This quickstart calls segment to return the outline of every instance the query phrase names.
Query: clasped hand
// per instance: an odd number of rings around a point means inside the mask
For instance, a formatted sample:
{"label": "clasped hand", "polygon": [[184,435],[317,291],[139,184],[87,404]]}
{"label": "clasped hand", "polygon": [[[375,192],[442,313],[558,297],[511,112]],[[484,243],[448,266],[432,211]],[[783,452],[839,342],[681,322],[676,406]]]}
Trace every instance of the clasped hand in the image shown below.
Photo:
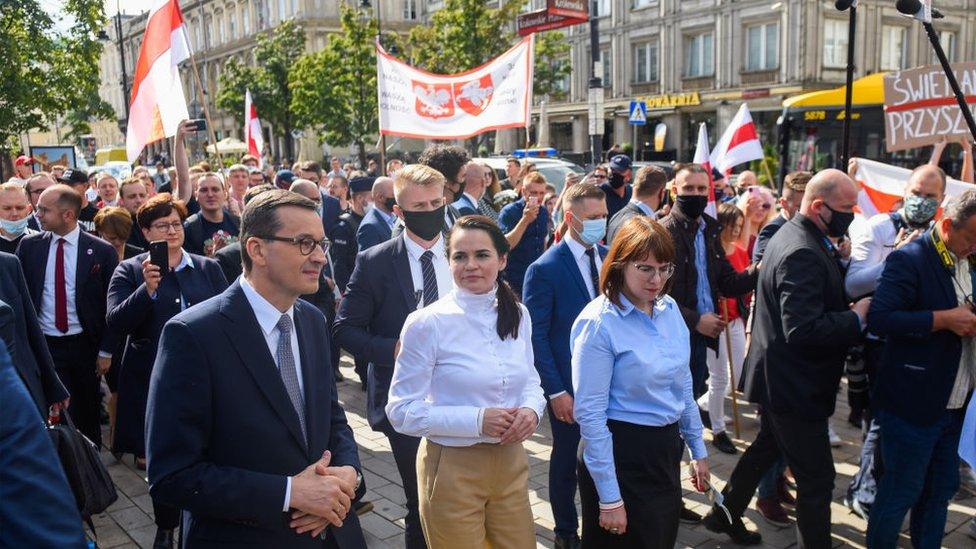
{"label": "clasped hand", "polygon": [[485,410],[482,421],[482,435],[490,437],[499,438],[501,444],[520,443],[527,439],[536,430],[538,419],[535,410],[524,408],[489,408]]}
{"label": "clasped hand", "polygon": [[352,466],[330,466],[331,456],[330,451],[325,451],[321,459],[309,466],[299,474],[293,477],[290,505],[293,510],[290,527],[300,534],[308,533],[313,537],[319,536],[330,524],[336,527],[341,527],[355,496],[357,472]]}

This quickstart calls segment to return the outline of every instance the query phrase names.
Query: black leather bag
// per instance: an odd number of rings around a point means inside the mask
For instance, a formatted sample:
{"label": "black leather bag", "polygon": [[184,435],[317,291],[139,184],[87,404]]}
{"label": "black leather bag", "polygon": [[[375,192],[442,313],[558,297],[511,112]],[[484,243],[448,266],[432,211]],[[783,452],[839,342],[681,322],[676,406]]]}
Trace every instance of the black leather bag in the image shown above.
{"label": "black leather bag", "polygon": [[95,532],[91,517],[104,511],[119,498],[109,473],[99,457],[99,451],[95,444],[82,434],[75,426],[67,412],[62,410],[61,415],[67,423],[52,424],[47,428],[75,499],[77,507],[82,517]]}

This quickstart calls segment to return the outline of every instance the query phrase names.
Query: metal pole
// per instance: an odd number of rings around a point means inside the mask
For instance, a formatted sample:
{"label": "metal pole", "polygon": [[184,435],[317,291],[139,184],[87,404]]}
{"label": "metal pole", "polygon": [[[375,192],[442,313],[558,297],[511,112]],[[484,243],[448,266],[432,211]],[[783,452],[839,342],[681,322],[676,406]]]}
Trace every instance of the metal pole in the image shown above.
{"label": "metal pole", "polygon": [[130,114],[128,80],[124,50],[124,46],[122,34],[121,13],[118,0],[117,1],[117,9],[116,20],[117,40],[121,65],[121,82],[123,93],[123,103],[126,120],[128,120]]}
{"label": "metal pole", "polygon": [[976,122],[968,105],[950,64],[943,49],[938,35],[931,23],[923,23],[926,32],[946,75],[946,77],[954,93],[956,99],[961,109],[973,139],[976,143]]}
{"label": "metal pole", "polygon": [[[600,59],[598,16],[598,0],[592,0],[589,21],[591,57],[591,75],[589,83],[591,109],[598,118],[592,122],[594,130],[598,130],[597,125],[602,122],[602,112],[597,114],[593,90],[601,89],[603,85],[601,76],[596,73],[597,64]],[[591,161],[594,168],[599,164],[602,156],[602,132],[594,131],[590,136]]]}
{"label": "metal pole", "polygon": [[191,71],[195,80],[200,100],[202,104],[204,115],[207,122],[207,127],[209,136],[213,144],[219,165],[219,169],[223,169],[223,160],[221,156],[215,134],[214,128],[207,103],[206,93],[201,82],[195,60],[195,53],[191,53],[190,57],[192,69]]}
{"label": "metal pole", "polygon": [[[381,132],[380,137],[380,174],[384,176],[388,175],[386,171],[386,135]],[[381,7],[380,0],[376,0],[377,39],[382,47]]]}
{"label": "metal pole", "polygon": [[854,67],[854,51],[856,32],[856,18],[857,10],[856,5],[852,4],[849,9],[849,19],[847,61],[846,87],[845,94],[845,112],[843,136],[843,142],[840,165],[837,167],[846,173],[848,163],[850,156],[850,139],[852,112],[852,100]]}

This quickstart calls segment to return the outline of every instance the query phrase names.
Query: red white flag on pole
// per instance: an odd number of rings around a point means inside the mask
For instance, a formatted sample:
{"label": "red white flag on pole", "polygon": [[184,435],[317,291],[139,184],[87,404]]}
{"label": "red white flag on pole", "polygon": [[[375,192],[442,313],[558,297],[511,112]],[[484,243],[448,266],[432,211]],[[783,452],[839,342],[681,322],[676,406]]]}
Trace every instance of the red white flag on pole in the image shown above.
{"label": "red white flag on pole", "polygon": [[533,58],[534,35],[530,35],[505,53],[481,66],[463,73],[452,75],[438,75],[409,66],[388,53],[377,43],[377,86],[380,130],[382,134],[416,138],[449,139],[463,139],[491,130],[526,127],[529,123],[532,104]]}
{"label": "red white flag on pole", "polygon": [[130,162],[134,161],[148,144],[176,134],[179,122],[189,117],[178,65],[189,57],[190,50],[185,31],[183,16],[176,0],[154,0],[148,18],[142,45],[135,69],[126,137],[127,158]]}
{"label": "red white flag on pole", "polygon": [[713,167],[723,173],[728,169],[748,161],[762,159],[764,156],[763,151],[757,132],[747,105],[743,103],[730,124],[713,150],[710,157]]}
{"label": "red white flag on pole", "polygon": [[263,158],[262,153],[264,146],[261,124],[257,114],[256,108],[253,103],[249,89],[245,93],[245,118],[244,133],[248,154],[255,156],[258,160],[259,168],[263,168]]}
{"label": "red white flag on pole", "polygon": [[709,156],[709,144],[706,124],[704,122],[700,124],[697,144],[693,163],[702,165],[707,172],[709,184],[709,192],[708,203],[705,212],[713,218],[717,218],[717,210],[714,183],[712,176],[712,165]]}

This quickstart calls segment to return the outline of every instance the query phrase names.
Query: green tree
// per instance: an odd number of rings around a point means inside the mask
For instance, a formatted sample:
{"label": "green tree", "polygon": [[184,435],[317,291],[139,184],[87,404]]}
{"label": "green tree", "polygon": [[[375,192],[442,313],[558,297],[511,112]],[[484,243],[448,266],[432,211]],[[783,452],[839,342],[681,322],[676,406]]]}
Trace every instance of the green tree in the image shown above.
{"label": "green tree", "polygon": [[217,107],[230,114],[243,126],[243,108],[245,91],[250,88],[254,104],[262,120],[272,125],[276,136],[284,137],[286,158],[294,161],[291,132],[296,126],[295,117],[291,109],[292,94],[288,84],[289,72],[302,55],[305,49],[306,37],[304,29],[292,20],[281,23],[269,32],[257,36],[254,52],[256,66],[248,66],[233,60],[225,64],[219,79],[216,100]]}
{"label": "green tree", "polygon": [[0,42],[3,52],[0,68],[0,155],[8,163],[12,145],[16,146],[16,135],[36,129],[47,131],[56,120],[69,114],[67,121],[75,126],[70,134],[81,134],[91,119],[112,117],[111,108],[98,98],[99,75],[98,63],[102,45],[97,36],[106,23],[102,0],[64,0],[58,19],[72,23],[62,31],[37,0],[3,0],[0,4]]}
{"label": "green tree", "polygon": [[356,144],[361,165],[366,166],[366,142],[378,133],[377,120],[377,102],[376,57],[373,44],[377,31],[376,19],[345,4],[340,4],[341,32],[330,35],[326,47],[321,51],[305,55],[293,65],[289,78],[289,85],[292,96],[290,106],[300,126],[316,129],[323,140],[334,145]]}

